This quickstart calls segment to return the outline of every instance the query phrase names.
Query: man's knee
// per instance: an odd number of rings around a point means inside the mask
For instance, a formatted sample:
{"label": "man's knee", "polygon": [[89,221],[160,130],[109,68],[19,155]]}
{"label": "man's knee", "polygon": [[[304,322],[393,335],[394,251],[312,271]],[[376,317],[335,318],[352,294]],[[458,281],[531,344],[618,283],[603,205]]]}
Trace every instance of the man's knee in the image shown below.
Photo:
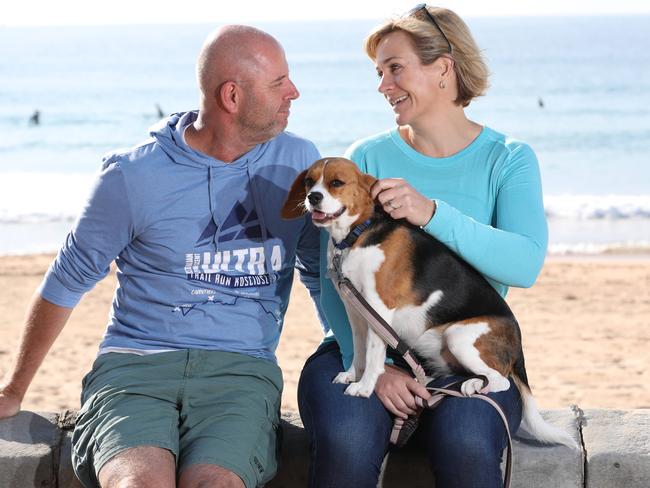
{"label": "man's knee", "polygon": [[197,464],[189,466],[180,473],[179,488],[245,488],[245,484],[239,476],[233,472],[220,466],[205,464]]}
{"label": "man's knee", "polygon": [[100,470],[98,476],[99,483],[102,488],[129,488],[133,487],[144,488],[175,488],[175,457],[169,450],[151,446],[141,446],[122,451],[108,460]]}

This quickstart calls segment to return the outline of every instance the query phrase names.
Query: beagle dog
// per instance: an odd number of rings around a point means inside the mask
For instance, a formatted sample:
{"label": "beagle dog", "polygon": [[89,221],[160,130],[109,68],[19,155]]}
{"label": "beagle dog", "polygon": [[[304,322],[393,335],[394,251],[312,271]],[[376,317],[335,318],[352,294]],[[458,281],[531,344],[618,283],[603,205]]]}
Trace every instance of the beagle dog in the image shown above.
{"label": "beagle dog", "polygon": [[[296,218],[309,211],[314,225],[327,229],[331,237],[328,247],[328,270],[336,257],[342,275],[348,279],[367,301],[421,359],[427,375],[438,376],[459,372],[485,376],[489,380],[486,387],[481,379],[470,379],[462,384],[461,391],[466,395],[508,390],[512,378],[522,397],[524,424],[527,431],[540,441],[575,446],[575,441],[564,432],[546,423],[537,410],[527,379],[519,326],[509,306],[480,273],[431,235],[404,220],[394,220],[371,199],[370,188],[377,179],[361,172],[353,162],[343,158],[323,158],[296,177],[282,210],[282,216],[287,219]],[[367,398],[373,393],[378,378],[384,371],[386,345],[346,299],[342,296],[353,331],[354,357],[352,367],[334,378],[333,382],[350,384],[344,393]]]}

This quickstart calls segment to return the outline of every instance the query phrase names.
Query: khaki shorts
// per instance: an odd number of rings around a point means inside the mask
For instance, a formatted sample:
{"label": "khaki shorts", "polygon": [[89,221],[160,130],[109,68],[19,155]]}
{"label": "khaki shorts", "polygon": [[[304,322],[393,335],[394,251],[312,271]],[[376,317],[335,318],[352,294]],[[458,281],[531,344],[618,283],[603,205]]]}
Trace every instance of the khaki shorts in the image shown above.
{"label": "khaki shorts", "polygon": [[97,473],[108,460],[123,450],[138,446],[157,446],[171,451],[175,455],[178,472],[192,464],[214,464],[232,471],[243,480],[247,488],[261,486],[275,476],[279,443],[279,415],[282,387],[282,373],[275,363],[241,354],[218,351],[184,350],[140,356],[126,353],[106,353],[97,358],[90,373],[83,380],[82,402],[73,436],[73,463],[76,474],[86,487],[98,486]]}

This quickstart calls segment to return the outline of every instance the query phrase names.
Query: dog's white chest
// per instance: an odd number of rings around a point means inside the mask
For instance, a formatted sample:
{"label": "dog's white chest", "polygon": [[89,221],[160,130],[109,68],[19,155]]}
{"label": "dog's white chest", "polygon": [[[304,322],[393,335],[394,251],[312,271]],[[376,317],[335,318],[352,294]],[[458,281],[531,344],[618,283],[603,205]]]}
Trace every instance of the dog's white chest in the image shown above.
{"label": "dog's white chest", "polygon": [[[363,294],[376,293],[375,276],[385,259],[384,252],[377,246],[369,246],[365,247],[346,250],[340,252],[340,270],[342,275],[350,280],[355,287]],[[330,245],[328,252],[328,259],[331,268],[334,256],[337,251]]]}
{"label": "dog's white chest", "polygon": [[377,246],[369,246],[367,247],[352,249],[342,263],[342,271],[344,276],[348,277],[357,288],[366,287],[372,282],[372,288],[375,288],[375,275],[381,266],[385,259],[385,253]]}

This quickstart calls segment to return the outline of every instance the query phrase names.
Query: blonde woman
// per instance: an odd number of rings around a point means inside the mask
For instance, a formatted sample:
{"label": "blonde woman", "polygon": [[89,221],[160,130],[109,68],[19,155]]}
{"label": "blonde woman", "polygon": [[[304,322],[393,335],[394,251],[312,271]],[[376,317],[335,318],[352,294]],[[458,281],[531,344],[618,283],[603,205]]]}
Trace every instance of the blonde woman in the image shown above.
{"label": "blonde woman", "polygon": [[[362,170],[380,178],[372,193],[390,216],[419,225],[470,263],[504,296],[509,286],[528,287],[534,283],[543,265],[547,244],[547,230],[537,158],[527,145],[468,119],[464,110],[474,98],[483,94],[488,86],[488,69],[466,24],[452,11],[420,5],[405,15],[378,26],[365,40],[365,50],[374,63],[379,79],[378,89],[394,110],[397,127],[354,143],[346,153]],[[342,304],[325,273],[325,243],[321,242],[321,302],[333,332],[306,363],[299,383],[299,407],[311,444],[310,487],[376,487],[382,461],[389,447],[389,436],[394,416],[405,417],[415,412],[415,396],[430,396],[397,361],[387,364],[370,399],[344,396],[345,385],[331,384],[333,377],[350,366],[353,353],[351,330]],[[487,403],[471,398],[447,399],[436,409],[422,413],[418,437],[423,440],[438,487],[502,487],[500,464],[507,434],[495,411]],[[514,433],[521,422],[521,399],[513,385],[508,391],[489,395],[500,404]],[[441,386],[461,377],[437,378],[432,386]]]}

